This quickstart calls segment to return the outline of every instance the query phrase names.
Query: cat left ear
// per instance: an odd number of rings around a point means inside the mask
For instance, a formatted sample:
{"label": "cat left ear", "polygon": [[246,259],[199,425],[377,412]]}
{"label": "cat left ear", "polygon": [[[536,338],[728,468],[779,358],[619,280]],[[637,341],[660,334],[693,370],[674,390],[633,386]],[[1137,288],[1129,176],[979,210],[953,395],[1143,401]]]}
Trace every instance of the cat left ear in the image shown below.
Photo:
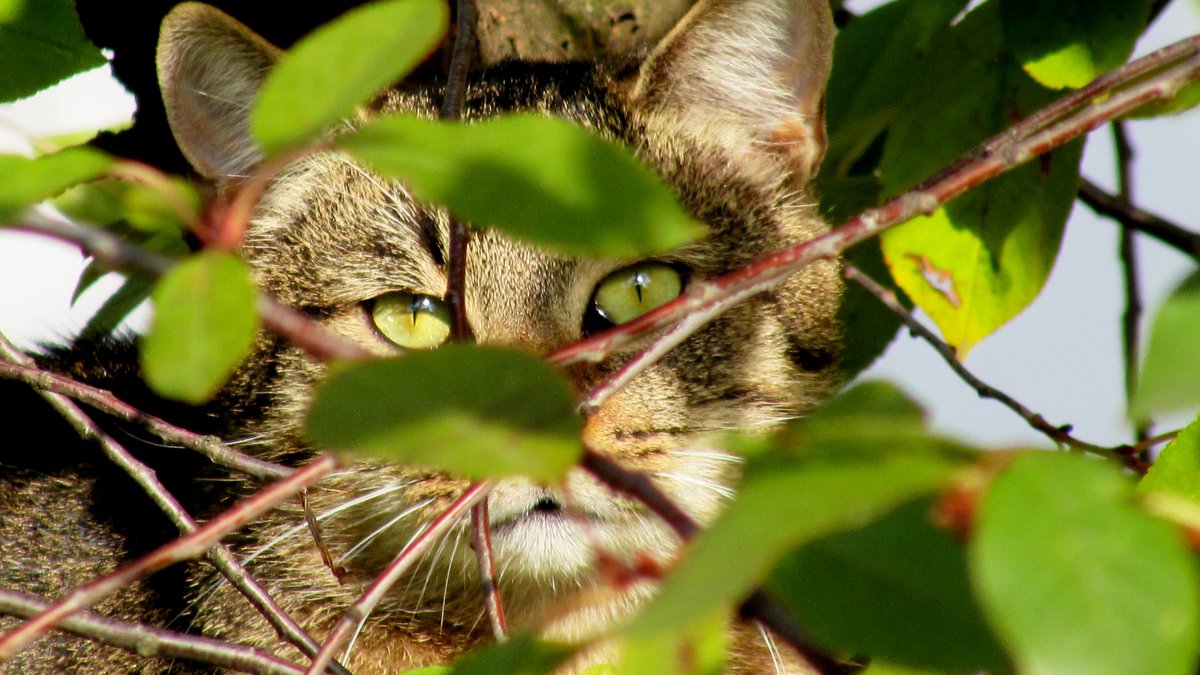
{"label": "cat left ear", "polygon": [[834,28],[827,0],[701,0],[657,46],[643,65],[633,89],[633,98],[652,115],[665,115],[683,129],[691,129],[725,144],[735,156],[744,152],[759,152],[765,145],[785,156],[793,173],[806,180],[814,176],[825,151],[824,90],[831,70]]}
{"label": "cat left ear", "polygon": [[244,177],[261,161],[262,155],[249,130],[249,116],[259,89],[280,53],[278,49],[229,16],[212,7],[196,2],[186,2],[175,7],[162,22],[157,52],[158,77],[169,122],[180,148],[194,168],[202,175],[213,180]]}

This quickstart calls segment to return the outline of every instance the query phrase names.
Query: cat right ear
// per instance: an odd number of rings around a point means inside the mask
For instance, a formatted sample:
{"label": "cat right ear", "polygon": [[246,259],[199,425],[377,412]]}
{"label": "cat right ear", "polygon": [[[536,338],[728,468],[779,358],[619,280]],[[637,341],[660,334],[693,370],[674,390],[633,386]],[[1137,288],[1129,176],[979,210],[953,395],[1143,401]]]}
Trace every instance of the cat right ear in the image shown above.
{"label": "cat right ear", "polygon": [[239,22],[213,7],[190,1],[177,6],[163,20],[157,48],[157,72],[169,123],[180,149],[198,173],[212,180],[244,177],[261,161],[262,155],[249,132],[249,115],[259,89],[280,54],[279,50]]}

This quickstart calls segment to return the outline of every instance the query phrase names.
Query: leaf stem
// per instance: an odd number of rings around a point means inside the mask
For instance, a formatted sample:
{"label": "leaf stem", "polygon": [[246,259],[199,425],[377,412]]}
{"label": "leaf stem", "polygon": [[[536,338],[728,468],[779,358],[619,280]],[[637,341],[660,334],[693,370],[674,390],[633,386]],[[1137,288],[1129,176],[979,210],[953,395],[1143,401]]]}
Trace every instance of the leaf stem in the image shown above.
{"label": "leaf stem", "polygon": [[494,636],[498,642],[505,642],[509,636],[502,598],[499,590],[498,579],[492,545],[488,502],[485,498],[471,508],[472,547],[475,552],[479,570],[485,605]]}

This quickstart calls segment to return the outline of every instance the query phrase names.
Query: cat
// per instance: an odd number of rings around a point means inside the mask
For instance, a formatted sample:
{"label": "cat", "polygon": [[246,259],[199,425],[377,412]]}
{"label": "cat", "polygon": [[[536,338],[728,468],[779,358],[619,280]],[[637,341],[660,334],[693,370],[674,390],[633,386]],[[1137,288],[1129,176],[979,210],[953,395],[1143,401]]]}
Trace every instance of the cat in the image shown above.
{"label": "cat", "polygon": [[[473,232],[467,259],[466,310],[476,340],[544,354],[670,300],[693,282],[740,268],[759,256],[826,231],[809,187],[824,152],[823,97],[832,57],[832,24],[826,0],[713,0],[696,4],[644,58],[565,63],[505,62],[471,75],[465,98],[466,120],[522,110],[563,117],[628,146],[673,187],[681,203],[710,229],[705,239],[645,260],[584,259],[550,253],[492,231]],[[763,431],[809,410],[838,386],[840,280],[837,262],[822,261],[716,319],[615,395],[588,419],[583,434],[590,447],[649,475],[690,514],[705,523],[719,512],[737,478],[737,461],[718,444],[727,430]],[[241,250],[262,288],[350,340],[384,357],[402,347],[434,348],[448,336],[444,303],[448,216],[340,154],[326,152],[297,159],[274,180],[257,209]],[[645,583],[618,590],[597,582],[596,547],[630,563],[642,555],[668,565],[680,545],[668,528],[635,503],[624,501],[579,470],[561,488],[507,479],[488,498],[500,587],[510,625],[556,639],[584,640],[630,616],[653,590]],[[70,434],[27,390],[6,382],[0,392],[47,434],[34,454],[9,446],[0,453],[0,587],[51,598],[174,536],[128,479]],[[297,502],[286,503],[230,540],[245,565],[287,612],[320,641],[350,602],[411,537],[467,486],[463,479],[363,460],[322,481],[306,495],[339,576],[322,559]],[[194,169],[222,193],[251,173],[262,158],[248,130],[251,101],[281,52],[233,19],[203,4],[185,3],[163,22],[158,51],[159,81],[175,138]],[[43,365],[95,384],[188,428],[220,435],[260,458],[297,466],[313,455],[298,428],[322,366],[279,337],[263,332],[249,357],[214,401],[197,409],[160,401],[141,385],[131,338],[85,340],[41,355]],[[368,618],[343,664],[356,673],[389,673],[445,662],[489,640],[466,522],[462,522]],[[101,613],[254,645],[304,662],[233,589],[202,564],[171,568],[98,607]],[[197,517],[208,517],[260,484],[206,467],[186,451],[155,446],[124,424],[117,433],[153,465]],[[15,672],[180,672],[187,664],[139,657],[54,632],[7,664]],[[435,116],[443,85],[411,81],[376,96],[366,114],[400,111]],[[768,636],[753,626],[734,627],[730,671],[759,673],[772,667]],[[577,391],[584,392],[647,344],[644,339],[599,364],[570,366],[565,372]],[[617,657],[597,648],[570,665],[576,670]],[[789,672],[801,667],[794,661],[773,665]]]}

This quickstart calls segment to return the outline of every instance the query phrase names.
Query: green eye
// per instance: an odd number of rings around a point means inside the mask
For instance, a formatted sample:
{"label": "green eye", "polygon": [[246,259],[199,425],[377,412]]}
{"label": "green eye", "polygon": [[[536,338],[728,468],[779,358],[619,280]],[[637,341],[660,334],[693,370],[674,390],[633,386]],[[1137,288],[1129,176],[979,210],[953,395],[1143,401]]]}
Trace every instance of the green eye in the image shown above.
{"label": "green eye", "polygon": [[679,270],[667,264],[651,262],[634,265],[611,274],[598,285],[594,297],[594,307],[601,316],[614,324],[627,322],[678,297],[683,290],[683,277]]}
{"label": "green eye", "polygon": [[385,337],[401,347],[412,349],[429,349],[437,347],[447,339],[450,333],[450,317],[445,303],[441,300],[430,296],[401,292],[396,292],[381,296],[374,301],[371,311],[375,326]]}

